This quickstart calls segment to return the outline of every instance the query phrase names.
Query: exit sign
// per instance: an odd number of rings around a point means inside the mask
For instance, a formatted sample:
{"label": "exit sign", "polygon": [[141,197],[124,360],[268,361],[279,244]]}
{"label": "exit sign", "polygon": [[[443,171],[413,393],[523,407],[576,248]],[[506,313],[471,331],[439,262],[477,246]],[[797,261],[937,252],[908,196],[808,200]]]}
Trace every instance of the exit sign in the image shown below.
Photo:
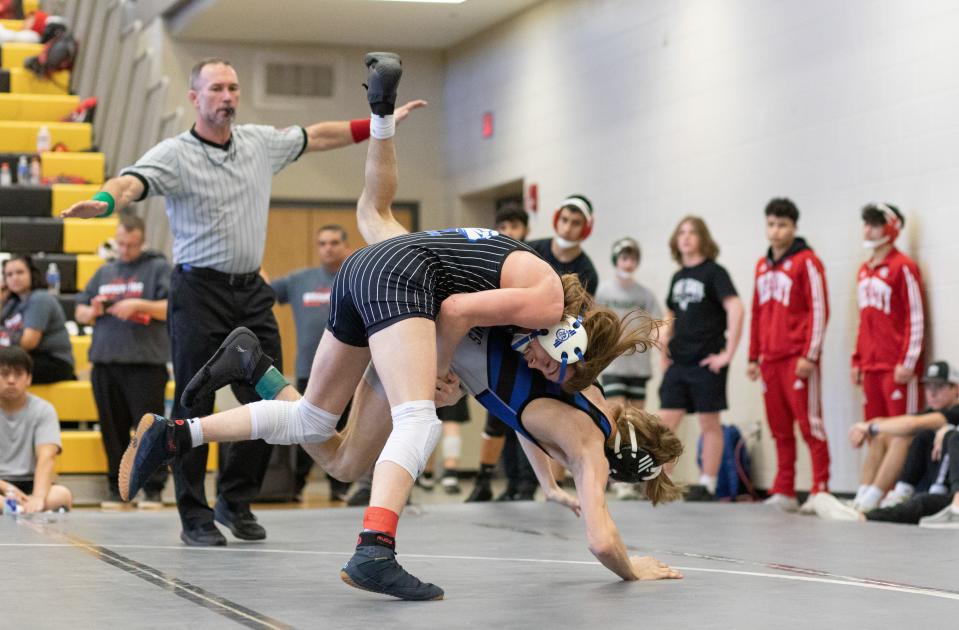
{"label": "exit sign", "polygon": [[493,112],[485,112],[482,117],[482,138],[491,138],[493,135],[494,126],[493,125]]}

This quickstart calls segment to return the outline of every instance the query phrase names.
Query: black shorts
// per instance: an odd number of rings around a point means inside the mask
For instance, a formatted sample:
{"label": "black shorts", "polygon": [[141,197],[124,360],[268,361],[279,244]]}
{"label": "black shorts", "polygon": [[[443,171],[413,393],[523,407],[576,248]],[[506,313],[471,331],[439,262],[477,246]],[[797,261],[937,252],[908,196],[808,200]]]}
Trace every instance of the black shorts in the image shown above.
{"label": "black shorts", "polygon": [[712,373],[708,368],[697,365],[688,365],[673,363],[664,374],[659,393],[661,409],[684,409],[690,413],[707,413],[723,411],[727,408],[726,387],[728,367],[722,369],[719,374]]}
{"label": "black shorts", "polygon": [[601,383],[606,397],[618,396],[622,396],[630,400],[646,401],[646,387],[649,377],[639,377],[609,374],[601,374]]}
{"label": "black shorts", "polygon": [[14,485],[24,493],[31,496],[33,490],[34,484],[34,479],[29,479],[27,480],[8,480],[8,482]]}
{"label": "black shorts", "polygon": [[468,404],[468,396],[463,396],[458,402],[451,406],[441,407],[437,409],[437,416],[441,421],[446,422],[466,423],[470,421],[470,416]]}
{"label": "black shorts", "polygon": [[436,320],[442,301],[454,293],[467,293],[499,288],[501,268],[508,255],[516,251],[532,251],[528,246],[488,230],[458,228],[447,230],[406,234],[366,247],[353,253],[344,263],[335,278],[331,293],[331,306],[327,329],[340,341],[352,346],[367,347],[371,335],[409,317]]}
{"label": "black shorts", "polygon": [[501,438],[505,436],[510,427],[492,414],[488,413],[487,416],[487,420],[483,432],[484,435],[490,438]]}

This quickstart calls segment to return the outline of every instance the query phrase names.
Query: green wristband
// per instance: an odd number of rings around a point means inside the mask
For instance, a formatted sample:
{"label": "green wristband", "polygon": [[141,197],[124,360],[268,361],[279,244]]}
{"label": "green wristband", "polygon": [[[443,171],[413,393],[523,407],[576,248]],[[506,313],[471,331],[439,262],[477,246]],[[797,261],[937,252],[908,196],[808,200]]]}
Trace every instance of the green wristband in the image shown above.
{"label": "green wristband", "polygon": [[105,191],[99,191],[91,198],[95,201],[99,201],[107,203],[108,206],[107,211],[103,214],[97,215],[97,218],[109,217],[113,214],[115,206],[115,201],[112,195]]}
{"label": "green wristband", "polygon": [[264,400],[273,400],[280,392],[284,388],[290,384],[285,378],[276,368],[271,366],[258,381],[255,385],[255,389],[258,395]]}

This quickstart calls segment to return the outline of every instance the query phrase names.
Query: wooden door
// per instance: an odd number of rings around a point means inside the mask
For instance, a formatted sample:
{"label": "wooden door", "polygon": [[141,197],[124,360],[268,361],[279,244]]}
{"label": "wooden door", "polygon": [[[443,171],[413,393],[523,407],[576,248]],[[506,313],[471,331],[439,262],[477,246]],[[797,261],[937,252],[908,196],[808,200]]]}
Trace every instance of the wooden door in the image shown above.
{"label": "wooden door", "polygon": [[[327,225],[340,225],[347,231],[349,247],[356,249],[365,245],[356,223],[356,210],[353,204],[274,202],[271,206],[263,265],[263,269],[269,278],[278,278],[298,269],[319,264],[315,244],[315,235],[320,228]],[[287,305],[274,305],[274,313],[278,321],[283,351],[283,372],[289,379],[295,379],[296,335],[291,306]],[[412,231],[417,224],[418,205],[411,203],[393,205],[394,215],[400,224]]]}

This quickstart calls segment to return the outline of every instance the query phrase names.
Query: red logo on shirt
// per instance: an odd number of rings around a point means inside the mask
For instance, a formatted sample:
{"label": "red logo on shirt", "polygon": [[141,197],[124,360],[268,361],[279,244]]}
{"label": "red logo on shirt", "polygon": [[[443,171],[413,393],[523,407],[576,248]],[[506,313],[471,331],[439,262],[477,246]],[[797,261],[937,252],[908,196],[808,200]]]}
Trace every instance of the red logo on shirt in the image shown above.
{"label": "red logo on shirt", "polygon": [[319,307],[329,305],[331,301],[331,289],[328,287],[324,288],[320,288],[315,291],[303,293],[303,305],[306,307]]}

